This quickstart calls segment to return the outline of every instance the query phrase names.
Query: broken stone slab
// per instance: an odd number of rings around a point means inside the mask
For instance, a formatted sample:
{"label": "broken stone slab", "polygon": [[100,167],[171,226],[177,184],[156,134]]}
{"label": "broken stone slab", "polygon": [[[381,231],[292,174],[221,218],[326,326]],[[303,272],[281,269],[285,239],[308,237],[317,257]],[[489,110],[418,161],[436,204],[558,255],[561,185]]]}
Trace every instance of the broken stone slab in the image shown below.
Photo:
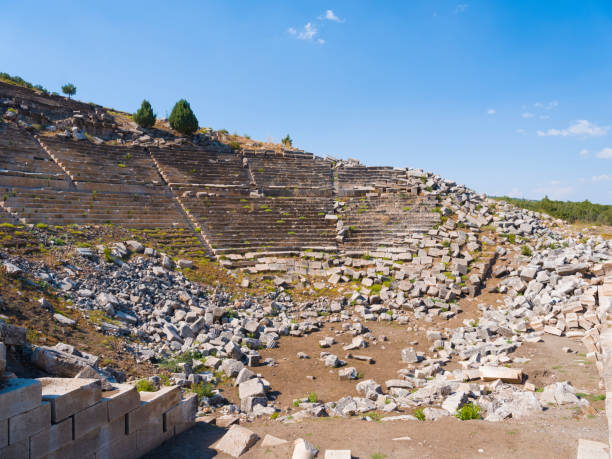
{"label": "broken stone slab", "polygon": [[48,373],[55,376],[68,377],[75,377],[83,368],[96,363],[88,359],[52,348],[40,346],[35,348],[31,356],[31,360],[34,365]]}
{"label": "broken stone slab", "polygon": [[609,459],[610,456],[609,451],[609,445],[606,443],[590,440],[583,439],[579,439],[577,454],[577,459]]}
{"label": "broken stone slab", "polygon": [[282,445],[288,443],[288,441],[271,435],[270,434],[266,434],[263,440],[262,439],[261,447],[272,447]]}
{"label": "broken stone slab", "polygon": [[346,368],[340,369],[338,373],[339,375],[339,379],[342,380],[352,380],[357,379],[358,373],[355,367],[347,367]]}
{"label": "broken stone slab", "polygon": [[381,417],[381,422],[402,421],[417,421],[417,418],[411,415],[398,415],[396,416],[389,416],[382,418]]}
{"label": "broken stone slab", "polygon": [[387,389],[396,388],[407,389],[411,389],[415,386],[414,385],[411,381],[399,379],[393,379],[385,381],[385,384],[387,388]]}
{"label": "broken stone slab", "polygon": [[456,413],[465,403],[467,403],[468,398],[467,393],[462,391],[459,391],[446,398],[442,404],[442,408],[448,412],[452,414]]}
{"label": "broken stone slab", "polygon": [[75,375],[75,378],[86,379],[96,379],[100,380],[102,387],[102,391],[109,391],[114,389],[112,382],[99,370],[95,369],[91,365],[87,365]]}
{"label": "broken stone slab", "polygon": [[294,450],[292,455],[292,459],[311,459],[315,457],[318,453],[318,449],[314,445],[307,441],[299,437],[295,442]]}
{"label": "broken stone slab", "polygon": [[72,326],[76,324],[76,321],[56,312],[53,316],[55,320],[63,325]]}
{"label": "broken stone slab", "polygon": [[2,342],[6,345],[25,345],[27,342],[26,336],[27,330],[25,327],[20,327],[8,324],[0,320],[0,342]]}
{"label": "broken stone slab", "polygon": [[325,453],[324,459],[351,459],[352,457],[351,450],[326,450]]}
{"label": "broken stone slab", "polygon": [[521,383],[523,378],[523,374],[521,369],[516,369],[504,367],[482,366],[484,367],[480,367],[480,377],[485,381],[501,380],[501,381],[509,383]]}
{"label": "broken stone slab", "polygon": [[232,425],[228,431],[213,447],[220,452],[236,458],[243,454],[256,443],[259,437],[255,432],[238,425]]}
{"label": "broken stone slab", "polygon": [[588,263],[576,263],[574,264],[570,264],[559,266],[554,270],[561,276],[571,275],[580,272],[586,272],[589,266]]}
{"label": "broken stone slab", "polygon": [[419,359],[414,348],[406,348],[401,351],[401,357],[403,362],[408,363],[418,363]]}

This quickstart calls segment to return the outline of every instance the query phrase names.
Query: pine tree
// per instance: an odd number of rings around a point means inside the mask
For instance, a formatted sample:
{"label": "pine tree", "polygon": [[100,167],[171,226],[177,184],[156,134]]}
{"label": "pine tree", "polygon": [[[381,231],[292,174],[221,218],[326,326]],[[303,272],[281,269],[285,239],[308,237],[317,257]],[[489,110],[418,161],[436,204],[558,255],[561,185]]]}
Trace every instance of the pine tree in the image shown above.
{"label": "pine tree", "polygon": [[190,107],[190,105],[185,99],[181,99],[174,106],[169,119],[170,126],[175,130],[183,134],[190,134],[196,131],[199,127],[197,119]]}
{"label": "pine tree", "polygon": [[281,141],[284,145],[288,147],[292,146],[292,144],[293,140],[291,138],[289,134],[287,134],[286,137],[282,138]]}
{"label": "pine tree", "polygon": [[69,82],[61,87],[63,93],[67,95],[68,95],[69,98],[71,98],[71,96],[75,95],[77,90],[75,86]]}
{"label": "pine tree", "polygon": [[146,128],[152,127],[155,123],[156,117],[149,102],[145,99],[142,103],[140,108],[133,116],[134,121],[141,127]]}

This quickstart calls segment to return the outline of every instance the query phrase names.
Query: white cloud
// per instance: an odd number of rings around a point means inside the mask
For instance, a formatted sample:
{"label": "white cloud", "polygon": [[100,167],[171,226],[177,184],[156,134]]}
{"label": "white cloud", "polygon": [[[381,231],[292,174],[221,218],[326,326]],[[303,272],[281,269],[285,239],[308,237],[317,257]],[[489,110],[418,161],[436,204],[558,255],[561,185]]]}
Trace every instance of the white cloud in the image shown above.
{"label": "white cloud", "polygon": [[467,4],[458,4],[455,9],[455,13],[458,14],[462,13],[466,11],[469,5]]}
{"label": "white cloud", "polygon": [[571,123],[567,129],[550,129],[546,131],[537,130],[538,136],[574,136],[593,137],[606,136],[611,126],[599,126],[586,120],[578,120]]}
{"label": "white cloud", "polygon": [[525,129],[520,128],[516,130],[516,134],[517,133],[521,135],[525,135],[526,133]]}
{"label": "white cloud", "polygon": [[521,114],[522,118],[529,119],[529,118],[533,118],[535,115],[532,113],[526,112]]}
{"label": "white cloud", "polygon": [[596,154],[596,157],[602,159],[612,159],[612,148],[608,147],[606,147]]}
{"label": "white cloud", "polygon": [[490,108],[487,112],[488,115],[494,115],[496,114],[496,110],[492,108]]}
{"label": "white cloud", "polygon": [[291,35],[296,36],[297,39],[302,40],[309,41],[313,41],[319,44],[324,44],[325,42],[324,40],[319,38],[315,39],[315,38],[318,33],[317,27],[310,22],[308,22],[303,29],[299,31],[292,27],[289,27],[287,31]]}
{"label": "white cloud", "polygon": [[540,109],[547,110],[552,110],[552,109],[557,107],[559,104],[557,100],[556,100],[546,103],[538,102],[534,104],[535,107]]}
{"label": "white cloud", "polygon": [[326,12],[324,16],[323,17],[319,17],[319,19],[324,19],[336,22],[341,23],[345,22],[345,19],[341,19],[337,16],[335,14],[332,10],[326,10]]}
{"label": "white cloud", "polygon": [[603,174],[604,175],[594,176],[592,177],[592,181],[595,182],[608,181],[612,181],[612,176]]}
{"label": "white cloud", "polygon": [[582,149],[581,151],[580,149],[579,155],[582,157],[587,157],[589,155],[589,151],[586,149]]}

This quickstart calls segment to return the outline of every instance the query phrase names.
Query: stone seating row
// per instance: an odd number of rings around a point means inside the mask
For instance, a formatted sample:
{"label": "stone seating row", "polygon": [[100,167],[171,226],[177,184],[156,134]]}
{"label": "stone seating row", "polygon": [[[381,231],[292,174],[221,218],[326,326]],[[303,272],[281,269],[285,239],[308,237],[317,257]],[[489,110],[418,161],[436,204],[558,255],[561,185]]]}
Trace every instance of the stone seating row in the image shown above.
{"label": "stone seating row", "polygon": [[149,151],[160,169],[162,175],[168,184],[197,184],[201,185],[208,184],[226,185],[248,187],[250,183],[247,169],[243,167],[242,158],[236,154],[224,154],[196,148],[188,149],[182,148],[158,148],[150,147]]}
{"label": "stone seating row", "polygon": [[26,223],[43,223],[55,225],[78,224],[104,224],[108,223],[117,224],[130,228],[147,228],[186,227],[187,223],[172,197],[165,193],[137,194],[123,193],[66,191],[43,189],[11,188],[7,190],[6,199],[2,202],[2,206],[11,213],[16,213]]}
{"label": "stone seating row", "polygon": [[74,182],[98,182],[112,184],[149,185],[162,186],[162,180],[150,156],[144,149],[136,147],[119,147],[107,145],[97,145],[89,142],[70,139],[66,140],[55,137],[41,136],[40,141],[47,151],[68,173]]}

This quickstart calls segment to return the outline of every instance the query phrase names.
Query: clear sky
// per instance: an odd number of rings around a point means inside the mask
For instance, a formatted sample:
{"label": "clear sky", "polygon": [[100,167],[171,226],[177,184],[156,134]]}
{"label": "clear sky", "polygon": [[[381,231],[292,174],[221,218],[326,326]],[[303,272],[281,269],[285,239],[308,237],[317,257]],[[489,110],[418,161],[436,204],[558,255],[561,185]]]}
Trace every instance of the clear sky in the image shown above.
{"label": "clear sky", "polygon": [[160,116],[165,117],[179,98],[189,99],[201,125],[276,141],[289,132],[297,146],[315,154],[357,158],[366,164],[423,168],[490,194],[507,194],[520,197],[585,200],[612,205],[612,1],[542,0],[279,1],[256,0],[164,1],[0,1],[0,70],[57,91],[65,81],[76,84],[78,99],[133,112],[146,97]]}

